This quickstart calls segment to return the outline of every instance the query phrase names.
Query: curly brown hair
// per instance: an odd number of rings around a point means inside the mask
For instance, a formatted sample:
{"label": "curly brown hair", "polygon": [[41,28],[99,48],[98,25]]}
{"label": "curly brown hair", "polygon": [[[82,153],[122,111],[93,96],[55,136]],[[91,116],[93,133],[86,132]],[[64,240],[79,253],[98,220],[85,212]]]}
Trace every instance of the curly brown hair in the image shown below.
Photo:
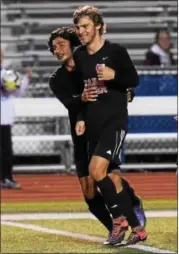
{"label": "curly brown hair", "polygon": [[63,28],[58,28],[52,31],[49,37],[48,42],[48,50],[53,53],[54,53],[53,46],[53,40],[57,38],[58,37],[64,38],[65,39],[69,41],[72,49],[77,46],[81,45],[80,41],[77,36],[74,28],[66,27],[61,27]]}
{"label": "curly brown hair", "polygon": [[94,6],[85,5],[87,6],[82,6],[80,7],[76,10],[75,11],[73,15],[73,21],[76,25],[81,17],[87,16],[93,21],[95,25],[101,25],[99,32],[101,36],[105,31],[105,25],[103,20],[103,16],[100,12],[99,9]]}

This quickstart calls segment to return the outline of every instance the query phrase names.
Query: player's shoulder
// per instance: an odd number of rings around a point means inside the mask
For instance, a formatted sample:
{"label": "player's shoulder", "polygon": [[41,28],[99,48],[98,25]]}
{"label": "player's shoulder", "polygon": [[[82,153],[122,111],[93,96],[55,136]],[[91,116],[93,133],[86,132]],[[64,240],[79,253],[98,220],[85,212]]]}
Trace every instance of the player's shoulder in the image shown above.
{"label": "player's shoulder", "polygon": [[76,57],[79,55],[84,54],[82,53],[86,51],[86,45],[81,45],[76,48],[75,49],[73,52],[73,56]]}
{"label": "player's shoulder", "polygon": [[50,86],[51,86],[55,85],[56,81],[61,77],[62,77],[64,73],[64,69],[63,66],[59,66],[61,67],[56,68],[52,73],[49,78],[49,82]]}
{"label": "player's shoulder", "polygon": [[110,49],[115,52],[118,51],[118,52],[121,51],[126,51],[126,49],[122,44],[114,42],[108,41],[107,40],[107,44]]}
{"label": "player's shoulder", "polygon": [[50,79],[56,79],[57,78],[64,73],[65,70],[63,66],[61,64],[61,66],[55,69],[52,73],[50,77]]}

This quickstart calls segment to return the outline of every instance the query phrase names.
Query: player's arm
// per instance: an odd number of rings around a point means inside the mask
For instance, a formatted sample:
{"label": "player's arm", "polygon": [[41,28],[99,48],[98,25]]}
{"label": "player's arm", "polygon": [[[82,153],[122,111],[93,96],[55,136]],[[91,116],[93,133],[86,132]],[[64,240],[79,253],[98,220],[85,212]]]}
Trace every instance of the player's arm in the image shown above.
{"label": "player's arm", "polygon": [[77,121],[75,128],[76,134],[78,136],[80,136],[84,134],[85,132],[85,121],[81,120],[82,121]]}
{"label": "player's arm", "polygon": [[[63,76],[60,80],[56,75],[57,74],[53,74],[50,78],[49,81],[49,85],[53,93],[63,104],[67,109],[71,109],[75,107],[76,106],[80,105],[82,102],[81,98],[81,94],[71,96],[65,88],[65,83],[64,86],[62,82],[66,82],[63,80]],[[62,83],[59,85],[60,81]],[[58,90],[57,88],[58,86]]]}
{"label": "player's arm", "polygon": [[[84,88],[83,92],[78,94],[72,95],[69,94],[67,90],[66,92],[65,85],[65,84],[60,86],[56,83],[59,82],[55,76],[53,74],[49,80],[49,84],[51,89],[54,94],[63,104],[67,109],[72,109],[76,106],[78,106],[85,102],[95,101],[97,96],[98,96],[97,93],[96,89],[92,88],[86,89],[88,88]],[[63,82],[63,79],[61,79],[60,82]],[[80,87],[82,86],[80,85],[79,85]],[[58,91],[57,89],[58,86]]]}
{"label": "player's arm", "polygon": [[77,116],[75,129],[77,137],[78,136],[80,136],[84,134],[85,130],[85,113],[86,103],[83,103],[79,111]]}
{"label": "player's arm", "polygon": [[75,71],[77,72],[80,82],[79,80],[79,84],[82,84],[82,97],[81,97],[83,102],[91,102],[96,101],[98,96],[97,92],[97,88],[95,87],[89,87],[85,86],[85,85],[83,81],[82,72],[81,74],[80,64],[78,59],[80,58],[79,55],[78,49],[73,52],[73,57],[75,64]]}
{"label": "player's arm", "polygon": [[117,85],[118,84],[121,88],[125,89],[135,87],[138,85],[139,80],[137,72],[129,55],[127,51],[124,47],[117,45],[114,53],[115,65],[115,74],[114,79]]}
{"label": "player's arm", "polygon": [[113,68],[107,66],[105,67],[100,67],[97,71],[97,75],[99,80],[109,81],[108,85],[110,85],[110,81],[112,81],[116,83],[116,88],[118,88],[121,90],[125,90],[131,87],[136,87],[138,84],[138,75],[136,70],[125,48],[115,44],[115,48],[114,48],[111,56],[114,64]]}

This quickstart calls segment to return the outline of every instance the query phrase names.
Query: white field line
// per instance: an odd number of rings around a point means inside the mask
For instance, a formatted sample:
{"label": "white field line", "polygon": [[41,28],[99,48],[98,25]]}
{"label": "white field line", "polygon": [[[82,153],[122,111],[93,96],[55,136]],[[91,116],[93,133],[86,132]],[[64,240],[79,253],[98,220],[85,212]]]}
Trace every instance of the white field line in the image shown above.
{"label": "white field line", "polygon": [[[25,224],[16,222],[6,221],[1,221],[1,224],[4,225],[8,226],[19,227],[24,229],[28,229],[40,232],[53,234],[70,237],[76,238],[84,240],[102,243],[105,239],[100,237],[91,236],[83,234],[75,233],[59,230],[46,228],[29,224]],[[146,251],[153,253],[177,253],[168,250],[160,249],[148,246],[142,245],[135,245],[133,246],[128,246],[128,248],[136,249]]]}
{"label": "white field line", "polygon": [[[1,216],[1,220],[30,220],[49,219],[97,219],[90,213],[21,213],[17,214],[2,214]],[[148,218],[153,217],[177,217],[177,210],[169,210],[167,211],[146,211],[145,213]]]}

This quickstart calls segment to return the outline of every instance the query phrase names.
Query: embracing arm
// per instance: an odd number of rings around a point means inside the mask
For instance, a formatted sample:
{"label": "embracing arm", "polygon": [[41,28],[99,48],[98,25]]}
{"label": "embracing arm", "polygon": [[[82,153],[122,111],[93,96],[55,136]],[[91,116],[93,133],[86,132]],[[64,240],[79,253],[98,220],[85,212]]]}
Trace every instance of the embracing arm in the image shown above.
{"label": "embracing arm", "polygon": [[70,95],[66,89],[65,88],[65,84],[63,85],[58,84],[61,82],[63,82],[63,78],[59,83],[59,81],[54,73],[49,80],[49,84],[52,91],[57,98],[58,99],[62,102],[67,109],[72,109],[76,106],[79,106],[82,102],[81,98],[81,94],[75,95]]}

